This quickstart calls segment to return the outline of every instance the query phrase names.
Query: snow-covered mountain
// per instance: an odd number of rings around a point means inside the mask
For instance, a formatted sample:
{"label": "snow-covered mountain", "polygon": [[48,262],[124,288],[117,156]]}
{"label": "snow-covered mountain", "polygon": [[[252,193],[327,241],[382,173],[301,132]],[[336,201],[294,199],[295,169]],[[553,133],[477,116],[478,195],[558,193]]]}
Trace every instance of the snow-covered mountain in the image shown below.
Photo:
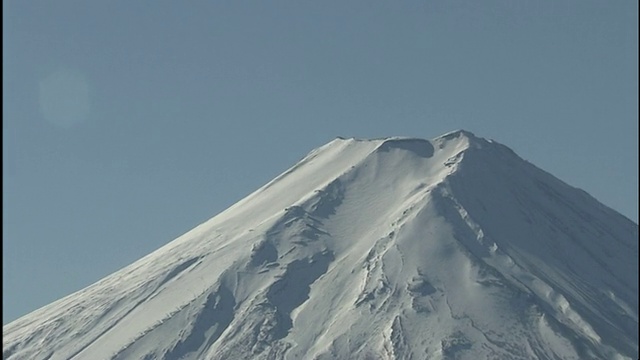
{"label": "snow-covered mountain", "polygon": [[225,211],[140,260],[90,286],[23,317],[3,327],[3,359],[533,359],[621,359],[638,357],[638,225],[592,198],[520,158],[507,147],[460,130],[432,139],[394,138],[371,140],[337,139],[311,152],[293,167]]}

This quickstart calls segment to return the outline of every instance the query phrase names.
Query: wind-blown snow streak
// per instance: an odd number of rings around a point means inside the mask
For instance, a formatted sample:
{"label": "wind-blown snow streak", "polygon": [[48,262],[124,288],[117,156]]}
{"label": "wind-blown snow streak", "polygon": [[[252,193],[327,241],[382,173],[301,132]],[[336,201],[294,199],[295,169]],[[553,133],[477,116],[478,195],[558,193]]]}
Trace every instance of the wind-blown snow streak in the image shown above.
{"label": "wind-blown snow streak", "polygon": [[638,226],[580,190],[571,187],[525,161],[504,146],[461,130],[430,140],[395,138],[372,140],[337,139],[311,152],[292,168],[225,211],[153,253],[89,287],[42,308],[3,327],[3,359],[545,359],[617,359],[638,358]]}

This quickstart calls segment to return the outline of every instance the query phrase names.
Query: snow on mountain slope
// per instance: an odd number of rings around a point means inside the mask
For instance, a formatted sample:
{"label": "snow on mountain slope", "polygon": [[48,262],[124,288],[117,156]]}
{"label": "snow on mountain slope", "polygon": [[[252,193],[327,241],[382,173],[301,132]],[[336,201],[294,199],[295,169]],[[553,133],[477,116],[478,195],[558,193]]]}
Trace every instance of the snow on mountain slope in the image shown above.
{"label": "snow on mountain slope", "polygon": [[3,359],[501,359],[615,359],[638,358],[638,226],[580,190],[571,187],[525,161],[504,146],[461,130],[430,140],[395,138],[372,140],[337,139],[309,153],[295,166],[225,211],[144,258],[86,288],[23,317],[3,327]]}

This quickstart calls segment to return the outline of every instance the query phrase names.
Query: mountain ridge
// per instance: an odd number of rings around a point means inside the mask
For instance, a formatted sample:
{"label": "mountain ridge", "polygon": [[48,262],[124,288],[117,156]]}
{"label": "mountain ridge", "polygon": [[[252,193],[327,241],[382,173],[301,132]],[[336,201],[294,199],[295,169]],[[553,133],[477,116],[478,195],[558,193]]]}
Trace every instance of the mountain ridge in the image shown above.
{"label": "mountain ridge", "polygon": [[478,358],[507,357],[516,359],[633,358],[638,353],[637,310],[637,225],[578,190],[523,160],[505,146],[458,129],[431,140],[401,137],[367,140],[338,138],[312,151],[290,169],[224,211],[156,251],[96,283],[4,326],[3,357],[7,359],[163,358],[167,359],[226,358],[288,359],[361,358]]}

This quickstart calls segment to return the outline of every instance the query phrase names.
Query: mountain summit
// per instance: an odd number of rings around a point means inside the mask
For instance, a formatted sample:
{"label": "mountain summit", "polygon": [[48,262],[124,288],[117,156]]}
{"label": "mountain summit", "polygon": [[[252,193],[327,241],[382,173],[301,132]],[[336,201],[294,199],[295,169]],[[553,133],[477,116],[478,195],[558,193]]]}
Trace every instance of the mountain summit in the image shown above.
{"label": "mountain summit", "polygon": [[460,130],[429,140],[401,137],[374,140],[336,139],[316,149],[284,173],[223,212],[138,261],[88,287],[3,326],[3,359],[520,359],[622,359],[638,357],[638,225],[588,195],[528,163],[505,146]]}

